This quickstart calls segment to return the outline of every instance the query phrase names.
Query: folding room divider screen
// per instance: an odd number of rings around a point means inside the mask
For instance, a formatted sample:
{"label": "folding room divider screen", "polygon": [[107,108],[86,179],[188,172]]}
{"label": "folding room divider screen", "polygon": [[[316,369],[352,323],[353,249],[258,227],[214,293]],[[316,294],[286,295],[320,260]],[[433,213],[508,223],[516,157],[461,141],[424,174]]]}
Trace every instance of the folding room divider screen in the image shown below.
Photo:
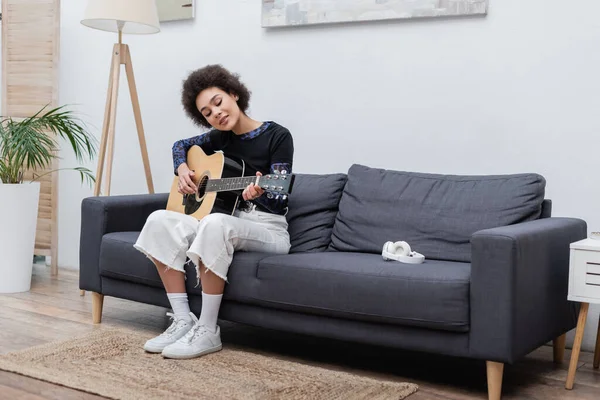
{"label": "folding room divider screen", "polygon": [[[53,107],[58,106],[58,73],[60,34],[60,0],[2,0],[2,115],[17,118],[32,116],[44,106]],[[51,256],[51,271],[54,276],[57,272],[57,255],[58,239],[57,224],[58,174],[54,173],[40,179],[41,184],[35,250],[36,255]],[[58,162],[54,160],[53,170],[58,168]],[[40,175],[46,171],[34,171]]]}

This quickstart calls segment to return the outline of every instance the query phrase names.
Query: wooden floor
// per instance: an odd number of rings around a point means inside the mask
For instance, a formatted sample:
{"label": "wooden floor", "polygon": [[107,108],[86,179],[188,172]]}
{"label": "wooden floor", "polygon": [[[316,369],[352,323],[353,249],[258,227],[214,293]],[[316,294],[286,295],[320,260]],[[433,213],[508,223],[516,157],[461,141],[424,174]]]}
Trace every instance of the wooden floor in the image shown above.
{"label": "wooden floor", "polygon": [[[221,323],[223,344],[234,343],[255,352],[278,355],[299,362],[386,379],[416,383],[421,387],[409,400],[440,399],[487,399],[485,363],[481,362],[346,343],[252,328],[230,323]],[[52,278],[46,265],[35,265],[31,292],[0,296],[0,354],[18,350],[53,341],[67,339],[93,330],[114,327],[127,327],[147,332],[149,337],[162,331],[169,323],[163,308],[107,297],[104,301],[103,323],[99,325],[92,325],[90,293],[80,298],[78,287],[78,275],[76,271],[60,270],[58,277]],[[519,399],[562,400],[575,399],[600,400],[600,371],[592,369],[593,354],[582,352],[574,389],[570,391],[564,389],[570,351],[566,350],[564,363],[558,366],[552,362],[552,348],[545,345],[517,364],[504,367],[503,399]],[[0,371],[0,399],[22,400],[29,399],[41,400],[102,399],[100,397],[10,373]]]}

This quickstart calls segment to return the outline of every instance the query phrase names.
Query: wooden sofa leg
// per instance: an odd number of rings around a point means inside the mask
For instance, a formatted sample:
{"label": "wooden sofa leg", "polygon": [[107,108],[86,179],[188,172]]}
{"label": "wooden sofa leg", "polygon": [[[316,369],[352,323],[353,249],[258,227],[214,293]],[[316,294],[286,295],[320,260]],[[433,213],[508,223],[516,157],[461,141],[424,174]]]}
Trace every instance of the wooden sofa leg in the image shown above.
{"label": "wooden sofa leg", "polygon": [[501,398],[503,376],[504,364],[502,363],[488,361],[486,362],[487,372],[488,394],[488,400],[500,400]]}
{"label": "wooden sofa leg", "polygon": [[92,308],[93,324],[97,324],[101,323],[104,295],[94,292],[92,292]]}
{"label": "wooden sofa leg", "polygon": [[553,340],[553,357],[554,363],[560,364],[563,363],[564,359],[565,350],[566,342],[566,333],[560,336],[559,336]]}

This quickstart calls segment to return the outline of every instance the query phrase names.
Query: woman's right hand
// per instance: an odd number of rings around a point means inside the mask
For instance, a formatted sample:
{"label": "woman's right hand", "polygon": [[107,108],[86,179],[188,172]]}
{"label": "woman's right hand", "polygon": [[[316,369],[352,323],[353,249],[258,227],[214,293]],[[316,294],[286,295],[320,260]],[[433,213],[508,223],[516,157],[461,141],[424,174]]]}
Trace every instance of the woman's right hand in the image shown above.
{"label": "woman's right hand", "polygon": [[182,163],[177,169],[179,178],[178,189],[179,193],[184,194],[193,194],[197,192],[197,188],[192,179],[193,176],[195,175],[193,171],[190,170],[186,163]]}

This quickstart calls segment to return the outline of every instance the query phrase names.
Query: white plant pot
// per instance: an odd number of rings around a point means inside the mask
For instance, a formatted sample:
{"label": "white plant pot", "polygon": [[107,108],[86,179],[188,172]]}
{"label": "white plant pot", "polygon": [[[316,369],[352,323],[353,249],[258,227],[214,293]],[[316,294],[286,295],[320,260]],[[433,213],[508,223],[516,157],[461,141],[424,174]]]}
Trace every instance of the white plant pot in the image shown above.
{"label": "white plant pot", "polygon": [[37,223],[40,186],[39,182],[25,182],[21,184],[0,184],[0,293],[13,293],[29,291],[31,286],[33,259]]}

